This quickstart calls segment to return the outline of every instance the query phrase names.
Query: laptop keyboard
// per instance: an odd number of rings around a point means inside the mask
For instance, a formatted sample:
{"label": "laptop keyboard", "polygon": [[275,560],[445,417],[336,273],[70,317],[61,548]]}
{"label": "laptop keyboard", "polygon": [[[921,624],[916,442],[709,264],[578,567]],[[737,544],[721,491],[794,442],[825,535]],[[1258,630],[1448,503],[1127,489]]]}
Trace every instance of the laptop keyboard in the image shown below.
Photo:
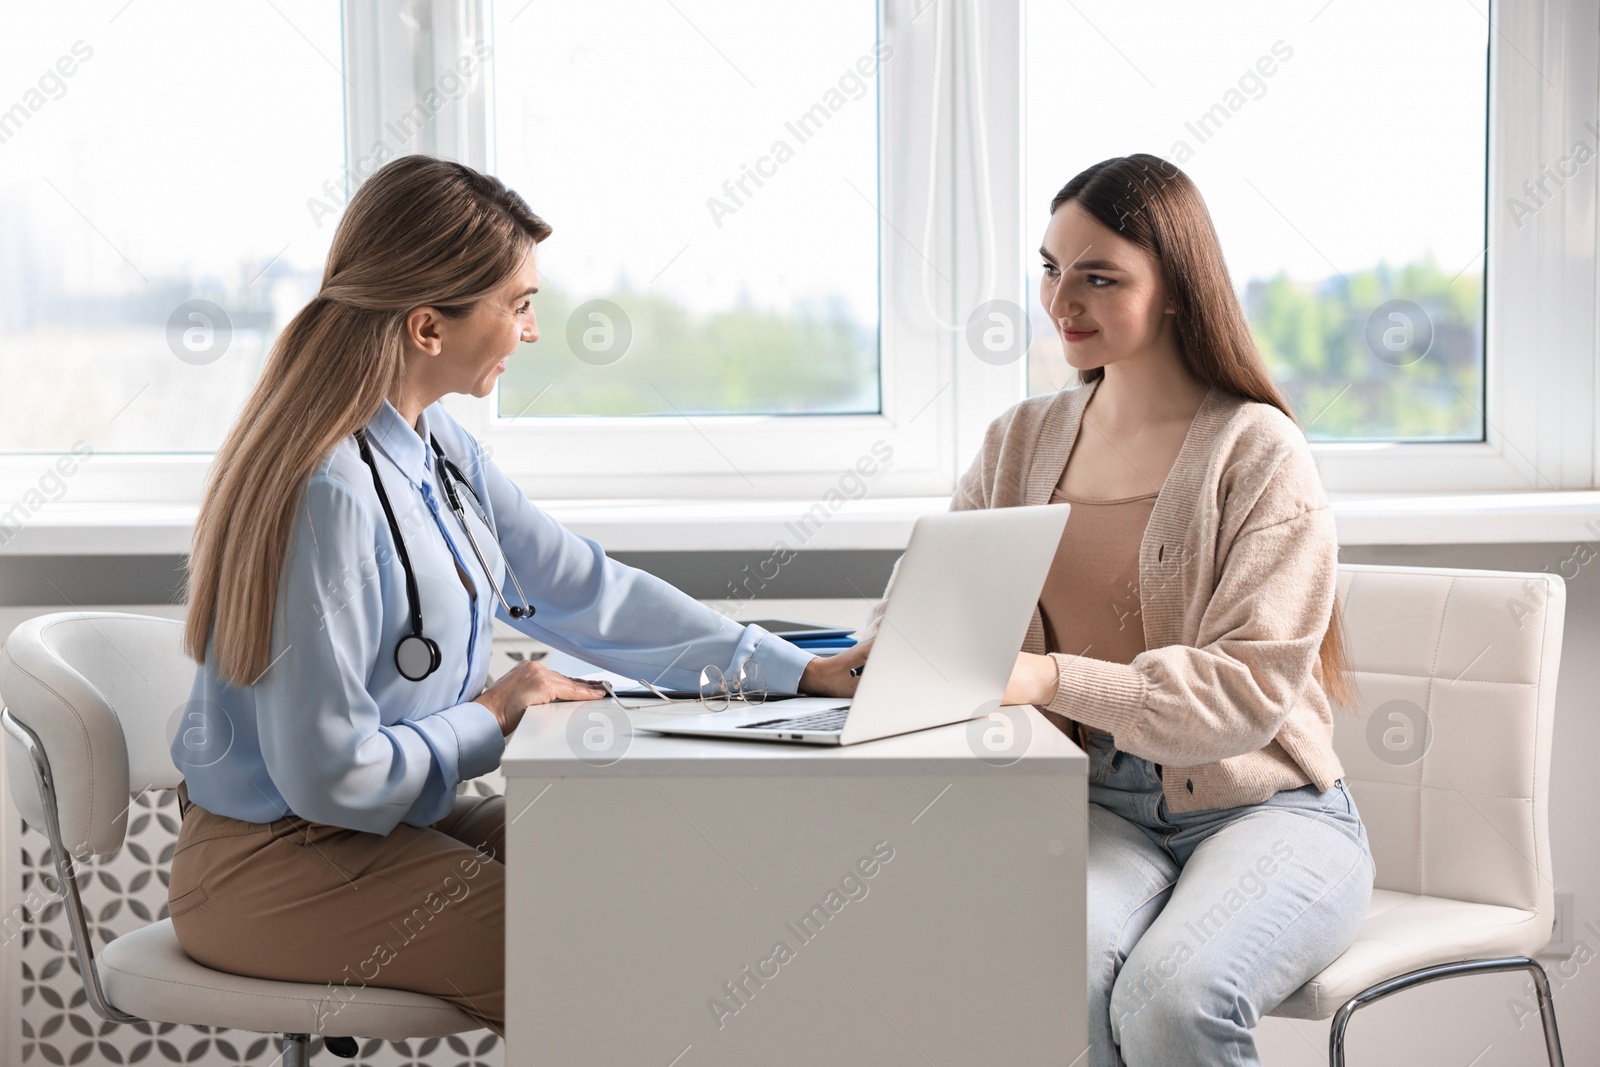
{"label": "laptop keyboard", "polygon": [[841,732],[849,711],[849,704],[837,707],[803,715],[771,719],[753,723],[742,724],[739,729],[753,729],[758,728],[818,732]]}

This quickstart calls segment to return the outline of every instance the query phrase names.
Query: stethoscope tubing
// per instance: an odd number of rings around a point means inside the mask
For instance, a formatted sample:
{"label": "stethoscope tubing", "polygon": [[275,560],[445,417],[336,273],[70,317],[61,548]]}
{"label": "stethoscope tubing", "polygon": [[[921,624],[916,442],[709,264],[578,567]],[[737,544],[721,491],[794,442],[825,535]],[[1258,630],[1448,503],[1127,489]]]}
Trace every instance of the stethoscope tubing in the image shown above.
{"label": "stethoscope tubing", "polygon": [[[398,672],[408,680],[421,681],[438,669],[442,656],[437,643],[424,634],[419,590],[404,540],[363,430],[359,428],[355,433],[361,457],[370,469],[378,496],[395,542],[404,573],[412,632],[400,640],[395,649],[394,659]],[[516,607],[510,605],[494,578],[469,524],[451,475],[471,494],[480,512],[482,503],[475,490],[456,466],[444,454],[436,439],[430,435],[430,441],[436,456],[435,471],[451,509],[455,514],[491,587],[509,615],[514,619],[527,618],[535,613],[508,559],[504,563],[523,605]],[[486,527],[492,529],[484,512],[481,517]]]}
{"label": "stethoscope tubing", "polygon": [[[481,511],[482,503],[470,483],[455,465],[443,453],[437,441],[433,439],[432,444],[438,458],[437,472],[449,504],[467,536],[471,547],[493,590],[509,615],[514,619],[520,619],[531,615],[535,612],[521,587],[513,568],[506,560],[506,569],[524,606],[511,606],[496,582],[466,519],[466,514],[451,477],[459,479],[461,486],[471,493]],[[488,528],[486,517],[480,516]]]}

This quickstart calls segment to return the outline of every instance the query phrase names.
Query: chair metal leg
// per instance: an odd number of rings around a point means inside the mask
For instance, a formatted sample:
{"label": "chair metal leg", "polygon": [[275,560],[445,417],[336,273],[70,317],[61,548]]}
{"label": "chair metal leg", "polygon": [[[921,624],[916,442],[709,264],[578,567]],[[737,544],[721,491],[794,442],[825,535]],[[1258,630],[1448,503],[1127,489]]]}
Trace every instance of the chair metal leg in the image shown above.
{"label": "chair metal leg", "polygon": [[1330,1067],[1345,1067],[1344,1047],[1346,1030],[1351,1017],[1356,1010],[1399,991],[1442,979],[1467,975],[1519,971],[1528,971],[1534,983],[1546,1045],[1549,1067],[1565,1067],[1557,1028],[1552,995],[1547,975],[1541,964],[1529,957],[1510,957],[1448,964],[1419,969],[1363,990],[1341,1006],[1333,1018],[1330,1034],[1329,1057]]}
{"label": "chair metal leg", "polygon": [[1545,970],[1536,960],[1528,958],[1526,970],[1530,973],[1535,986],[1550,1067],[1564,1067],[1564,1061],[1557,1029],[1552,993]]}
{"label": "chair metal leg", "polygon": [[[78,856],[66,846],[61,828],[53,773],[42,743],[34,731],[15,717],[6,709],[0,709],[0,727],[21,745],[29,757],[40,798],[45,824],[42,828],[50,842],[57,878],[79,971],[89,1004],[102,1018],[114,1022],[138,1021],[138,1017],[122,1011],[111,1004],[104,992],[98,968],[94,958],[93,938],[77,878]],[[85,850],[83,859],[93,854]]]}
{"label": "chair metal leg", "polygon": [[309,1067],[310,1061],[310,1039],[308,1033],[284,1033],[282,1037],[282,1067]]}

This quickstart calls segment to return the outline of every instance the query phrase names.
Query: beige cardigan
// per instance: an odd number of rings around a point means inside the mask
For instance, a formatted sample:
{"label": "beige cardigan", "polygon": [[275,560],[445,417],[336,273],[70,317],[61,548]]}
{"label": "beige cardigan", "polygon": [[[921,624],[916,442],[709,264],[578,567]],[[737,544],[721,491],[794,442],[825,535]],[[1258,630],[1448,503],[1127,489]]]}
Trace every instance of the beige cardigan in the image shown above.
{"label": "beige cardigan", "polygon": [[[1141,614],[1147,648],[1128,665],[1057,652],[1058,692],[1043,712],[1066,731],[1078,722],[1113,735],[1117,747],[1161,765],[1167,807],[1172,812],[1243,806],[1310,783],[1326,791],[1344,772],[1332,745],[1333,715],[1321,682],[1319,648],[1335,598],[1338,550],[1333,515],[1301,429],[1278,409],[1213,387],[1199,407],[1155,504],[1139,550]],[[1045,504],[1065,467],[1085,406],[1098,382],[1021,402],[992,422],[979,455],[951,498],[951,510]],[[1043,654],[1046,648],[1040,612],[1035,608],[1022,651]],[[885,604],[880,600],[865,633],[875,633]]]}

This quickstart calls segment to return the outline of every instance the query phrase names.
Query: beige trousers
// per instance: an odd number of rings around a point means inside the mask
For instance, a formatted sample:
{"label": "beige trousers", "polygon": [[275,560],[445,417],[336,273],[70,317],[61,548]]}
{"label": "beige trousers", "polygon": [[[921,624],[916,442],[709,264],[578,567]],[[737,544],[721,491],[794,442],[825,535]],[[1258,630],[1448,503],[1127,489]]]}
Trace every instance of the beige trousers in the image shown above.
{"label": "beige trousers", "polygon": [[422,992],[453,1003],[500,1036],[504,1037],[504,797],[458,796],[451,814],[425,828],[401,824],[385,836],[286,816],[270,823],[251,823],[212,813],[189,801],[185,784],[178,791],[183,820],[171,867],[169,910],[179,942],[192,959],[216,970],[253,977],[329,985],[325,1016],[332,1017],[365,985]]}

